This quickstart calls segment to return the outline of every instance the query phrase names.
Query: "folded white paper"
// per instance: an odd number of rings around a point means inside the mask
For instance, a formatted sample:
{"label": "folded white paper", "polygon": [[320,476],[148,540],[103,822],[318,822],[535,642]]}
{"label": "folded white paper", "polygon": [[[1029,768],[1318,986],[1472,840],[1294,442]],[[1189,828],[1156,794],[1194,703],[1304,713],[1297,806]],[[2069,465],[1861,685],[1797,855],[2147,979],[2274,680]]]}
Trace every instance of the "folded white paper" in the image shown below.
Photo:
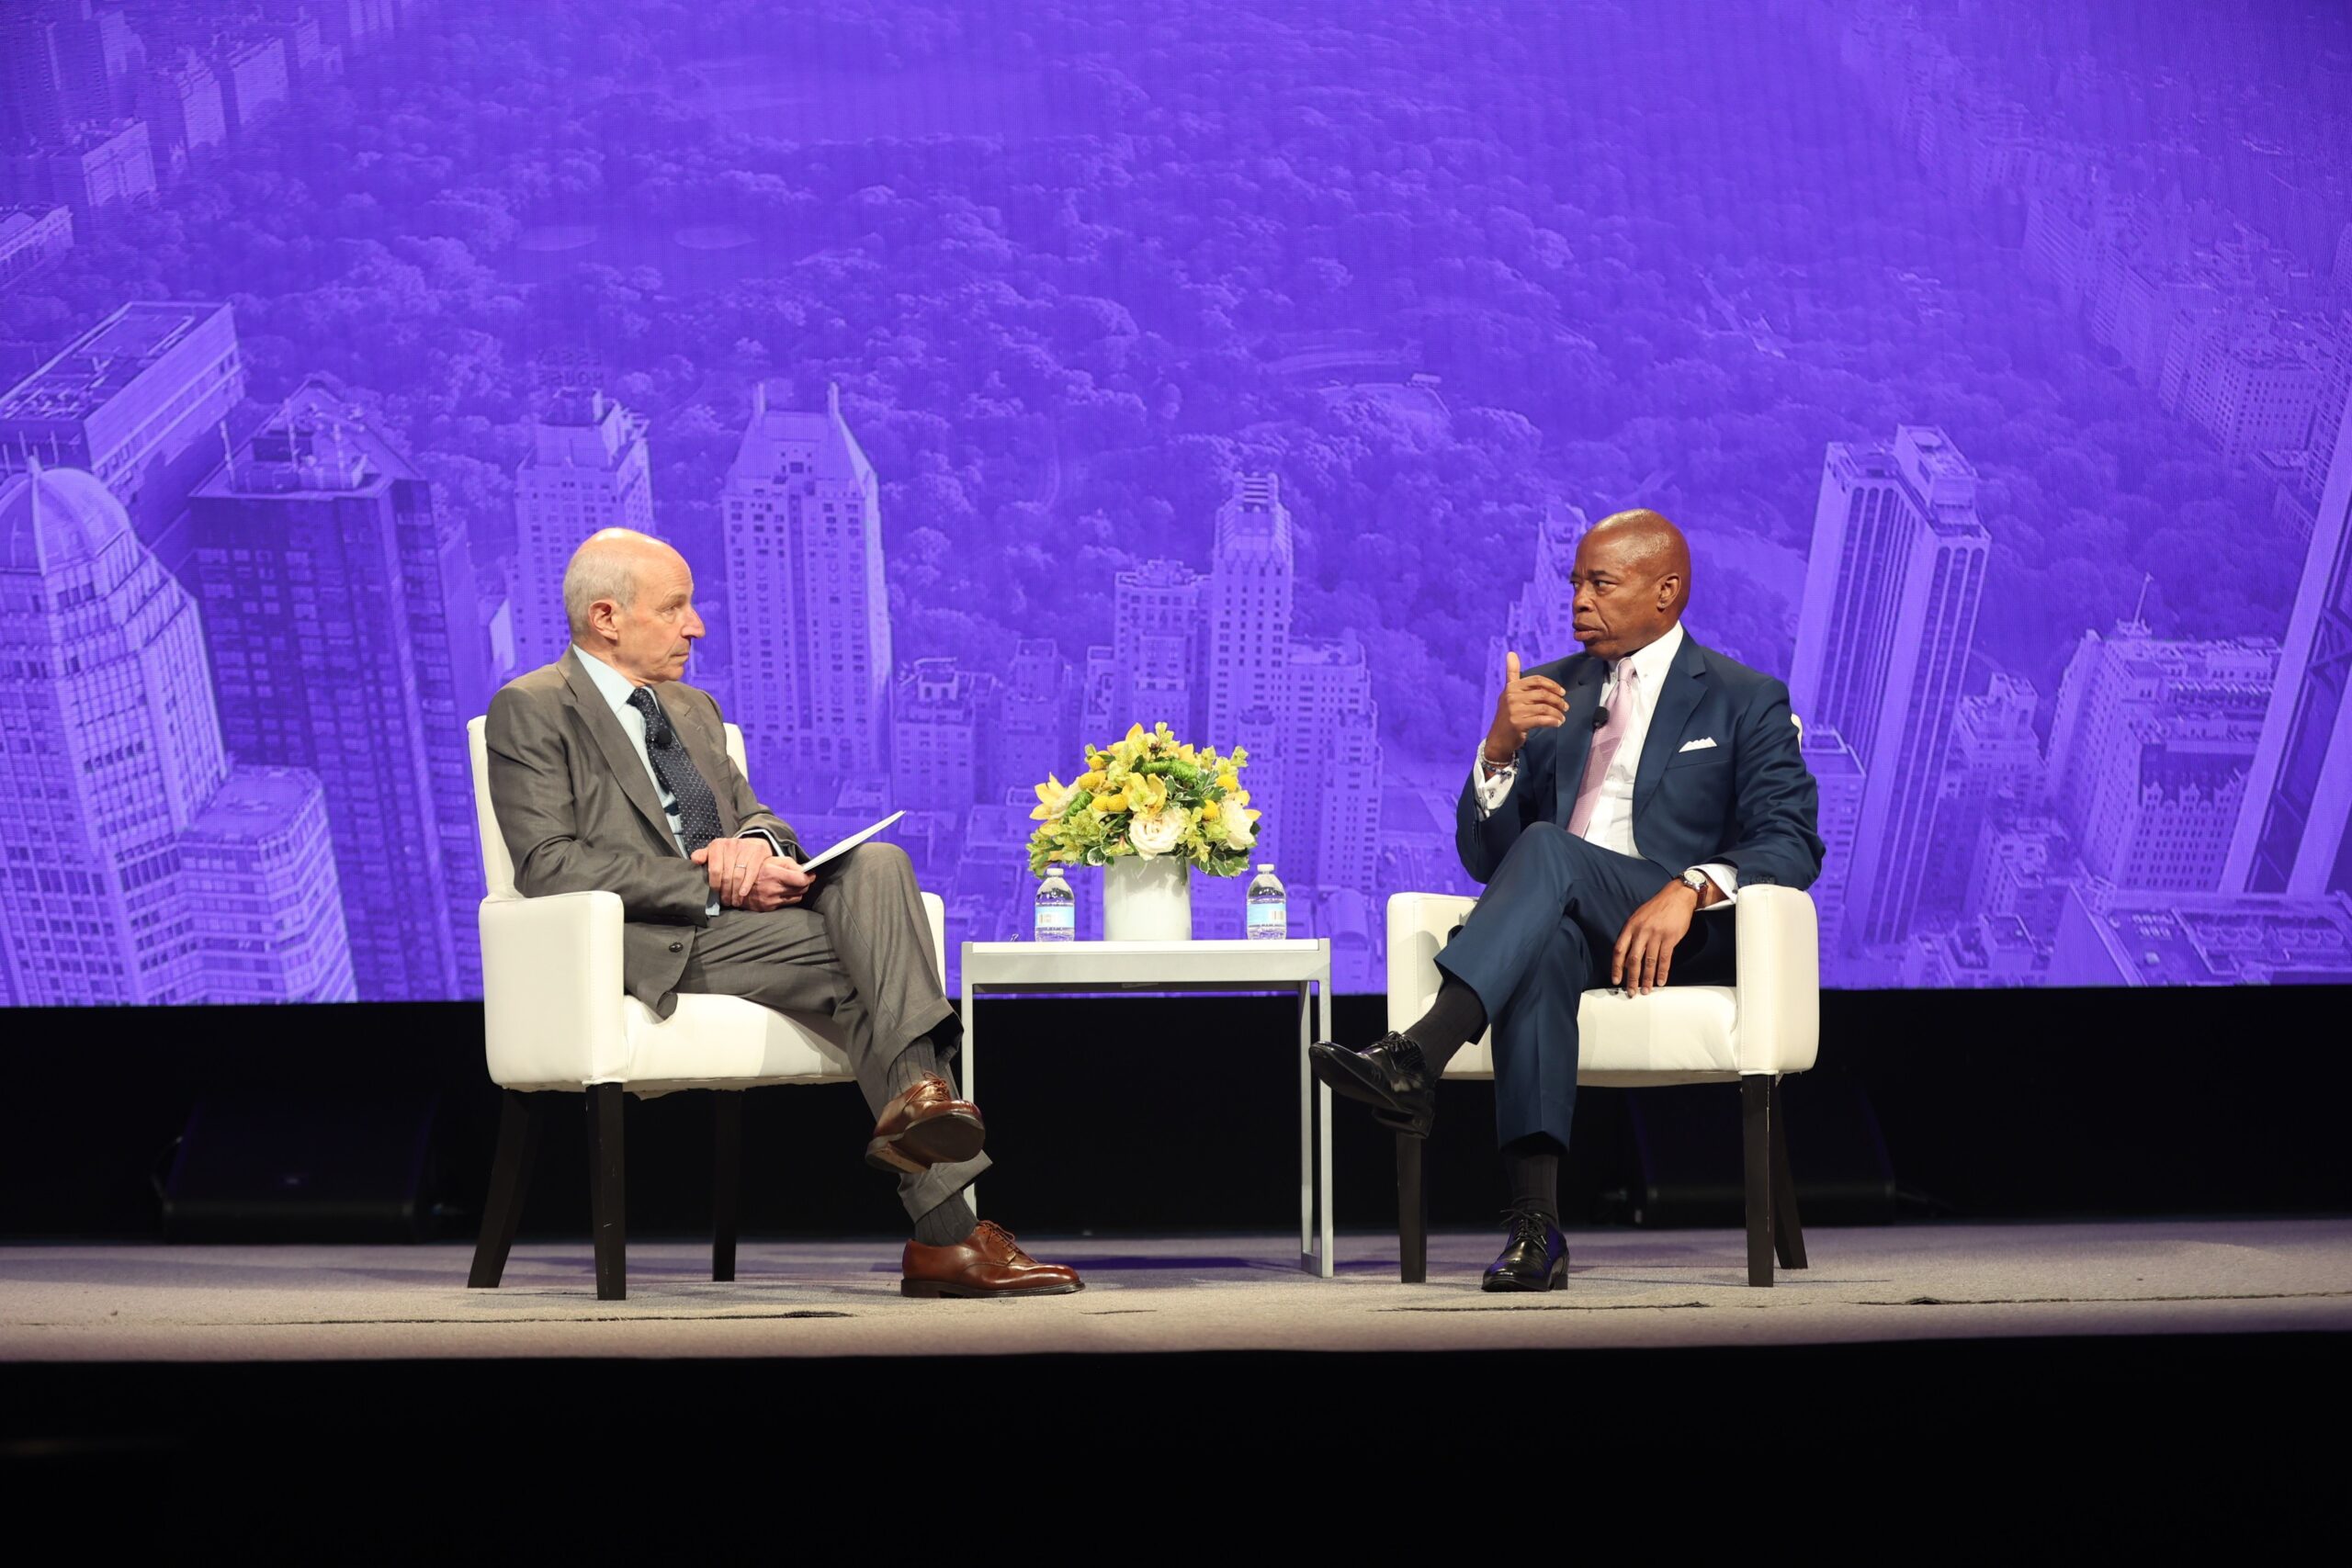
{"label": "folded white paper", "polygon": [[892,825],[906,814],[901,810],[893,813],[872,825],[837,842],[816,855],[799,863],[803,870],[812,870],[856,847]]}

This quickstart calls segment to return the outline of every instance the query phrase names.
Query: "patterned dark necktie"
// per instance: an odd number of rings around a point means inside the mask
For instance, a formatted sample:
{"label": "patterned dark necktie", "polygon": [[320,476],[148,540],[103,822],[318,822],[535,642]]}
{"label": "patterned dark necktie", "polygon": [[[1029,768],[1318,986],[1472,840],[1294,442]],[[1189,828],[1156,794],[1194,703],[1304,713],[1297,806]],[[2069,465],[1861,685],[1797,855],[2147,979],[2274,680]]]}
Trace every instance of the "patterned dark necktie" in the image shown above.
{"label": "patterned dark necktie", "polygon": [[681,742],[651,689],[639,686],[628,700],[644,718],[648,753],[657,777],[673,798],[677,834],[689,856],[720,836],[719,816],[712,790]]}

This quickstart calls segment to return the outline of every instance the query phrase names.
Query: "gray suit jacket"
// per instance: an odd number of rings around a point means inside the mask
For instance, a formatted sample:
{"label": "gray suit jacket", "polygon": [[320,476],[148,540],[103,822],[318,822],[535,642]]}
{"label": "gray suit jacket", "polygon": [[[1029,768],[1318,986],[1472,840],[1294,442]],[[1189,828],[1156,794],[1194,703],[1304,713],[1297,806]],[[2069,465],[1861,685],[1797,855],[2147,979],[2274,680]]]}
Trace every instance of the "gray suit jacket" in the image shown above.
{"label": "gray suit jacket", "polygon": [[[707,922],[707,874],[682,855],[670,832],[656,787],[623,728],[571,649],[559,661],[510,680],[492,700],[485,728],[491,795],[520,892],[527,897],[594,890],[617,893],[624,905],[624,981],[627,989],[663,1017],[673,1010],[675,985]],[[708,693],[673,682],[653,688],[665,714],[714,794],[724,835],[763,829],[789,850],[798,840],[790,827],[755,798],[745,777],[727,754],[719,709]]]}

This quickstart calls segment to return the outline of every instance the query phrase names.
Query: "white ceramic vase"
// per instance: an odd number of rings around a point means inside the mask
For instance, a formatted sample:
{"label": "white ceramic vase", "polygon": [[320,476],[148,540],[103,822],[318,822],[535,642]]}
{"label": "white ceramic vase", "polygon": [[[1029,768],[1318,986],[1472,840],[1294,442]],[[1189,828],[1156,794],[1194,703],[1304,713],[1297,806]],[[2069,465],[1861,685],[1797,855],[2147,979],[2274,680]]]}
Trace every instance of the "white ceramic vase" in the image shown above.
{"label": "white ceramic vase", "polygon": [[1105,940],[1138,942],[1189,941],[1193,938],[1190,865],[1183,857],[1172,854],[1151,858],[1130,856],[1114,859],[1103,867],[1103,929]]}

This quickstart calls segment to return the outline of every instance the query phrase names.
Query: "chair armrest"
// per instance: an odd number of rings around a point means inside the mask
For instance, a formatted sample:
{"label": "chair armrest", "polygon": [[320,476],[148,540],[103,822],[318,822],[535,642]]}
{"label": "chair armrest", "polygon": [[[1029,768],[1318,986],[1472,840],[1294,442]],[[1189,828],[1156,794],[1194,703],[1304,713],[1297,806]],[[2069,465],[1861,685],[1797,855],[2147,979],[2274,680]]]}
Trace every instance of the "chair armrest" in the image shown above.
{"label": "chair armrest", "polygon": [[1806,1070],[1815,1063],[1819,1034],[1819,963],[1817,913],[1810,896],[1800,889],[1761,884],[1741,886],[1732,916],[1737,922],[1737,1055],[1742,1074],[1790,1073]]}
{"label": "chair armrest", "polygon": [[942,896],[930,892],[922,892],[920,897],[925,910],[933,948],[933,954],[939,980],[944,991],[946,984],[945,957],[946,950],[944,926],[945,907]]}
{"label": "chair armrest", "polygon": [[1388,1030],[1399,1032],[1419,1019],[1434,1000],[1442,977],[1434,961],[1453,929],[1464,919],[1476,899],[1465,896],[1407,892],[1390,896],[1385,915]]}
{"label": "chair armrest", "polygon": [[528,897],[486,897],[478,910],[483,968],[485,1043],[490,1077],[502,1086],[605,1082],[623,1071],[628,1057],[623,1013],[623,905],[618,896],[605,890]]}

